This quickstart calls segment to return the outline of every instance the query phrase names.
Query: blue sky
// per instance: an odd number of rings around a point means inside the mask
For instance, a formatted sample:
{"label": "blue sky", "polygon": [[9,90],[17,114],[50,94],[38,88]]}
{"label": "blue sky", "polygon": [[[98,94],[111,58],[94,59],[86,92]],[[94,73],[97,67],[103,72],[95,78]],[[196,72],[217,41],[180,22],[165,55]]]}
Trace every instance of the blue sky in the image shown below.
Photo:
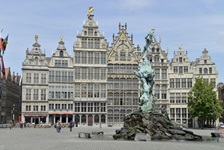
{"label": "blue sky", "polygon": [[35,42],[34,37],[37,33],[39,40],[43,52],[45,50],[47,56],[50,57],[52,53],[52,50],[56,50],[61,35],[63,35],[63,39],[68,52],[73,54],[73,45],[76,40],[76,33],[82,31],[83,20],[87,20],[87,11],[90,5],[95,8],[94,15],[94,20],[98,22],[101,33],[104,32],[105,37],[109,43],[111,43],[113,33],[117,34],[119,22],[123,25],[127,22],[127,26],[129,35],[133,34],[135,45],[139,44],[142,49],[145,43],[144,37],[152,28],[156,29],[155,33],[157,40],[161,36],[162,41],[161,46],[163,50],[169,49],[169,59],[173,58],[173,53],[178,50],[179,45],[182,44],[184,51],[188,51],[189,60],[192,61],[201,56],[204,48],[208,50],[213,62],[215,63],[219,73],[219,82],[224,82],[224,70],[222,66],[224,63],[224,22],[224,1],[220,0],[132,0],[113,0],[109,1],[101,0],[37,0],[10,0],[10,1],[1,1],[0,30],[3,28],[2,37],[6,37],[9,33],[9,42],[4,57],[5,67],[10,67],[12,72],[21,74],[22,61],[24,61],[27,48],[32,49],[32,44]]}

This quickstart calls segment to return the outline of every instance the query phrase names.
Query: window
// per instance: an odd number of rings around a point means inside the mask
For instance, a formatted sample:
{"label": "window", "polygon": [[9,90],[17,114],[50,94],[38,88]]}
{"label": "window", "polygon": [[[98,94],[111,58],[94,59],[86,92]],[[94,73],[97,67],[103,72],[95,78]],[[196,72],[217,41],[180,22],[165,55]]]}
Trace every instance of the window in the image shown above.
{"label": "window", "polygon": [[170,78],[170,88],[174,88],[174,79],[172,78]]}
{"label": "window", "polygon": [[207,60],[204,60],[204,64],[207,64]]}
{"label": "window", "polygon": [[49,110],[54,110],[54,104],[49,104]]}
{"label": "window", "polygon": [[80,52],[75,52],[75,63],[80,64]]}
{"label": "window", "polygon": [[87,39],[86,38],[82,38],[82,48],[87,48]]}
{"label": "window", "polygon": [[81,61],[82,59],[82,64],[86,64],[87,62],[87,52],[82,52],[82,57]]}
{"label": "window", "polygon": [[94,39],[90,38],[88,40],[88,48],[93,48],[93,40]]}
{"label": "window", "polygon": [[101,53],[101,64],[106,64],[107,63],[106,60],[106,53]]}
{"label": "window", "polygon": [[26,89],[26,100],[31,100],[31,89]]}
{"label": "window", "polygon": [[98,49],[100,48],[100,39],[94,39],[94,43],[95,41],[94,46],[97,50]]}
{"label": "window", "polygon": [[38,57],[35,57],[35,65],[38,65]]}
{"label": "window", "polygon": [[61,49],[60,53],[60,57],[63,57],[63,51]]}
{"label": "window", "polygon": [[81,118],[81,123],[84,123],[82,124],[86,123],[86,115],[82,115]]}
{"label": "window", "polygon": [[187,81],[187,88],[192,88],[192,78],[188,78]]}
{"label": "window", "polygon": [[204,68],[204,74],[208,74],[208,72],[207,68]]}
{"label": "window", "polygon": [[167,86],[166,85],[162,85],[162,99],[166,99],[167,97]]}
{"label": "window", "polygon": [[38,105],[33,105],[33,111],[38,111]]}
{"label": "window", "polygon": [[202,74],[202,68],[199,68],[199,74]]}
{"label": "window", "polygon": [[167,79],[167,69],[162,69],[162,79]]}
{"label": "window", "polygon": [[33,92],[34,90],[33,99],[34,100],[38,100],[38,95],[39,89],[34,89]]}
{"label": "window", "polygon": [[82,79],[87,79],[87,68],[82,68]]}
{"label": "window", "polygon": [[209,68],[209,74],[212,74],[212,68]]}
{"label": "window", "polygon": [[73,110],[73,104],[68,104],[68,110]]}
{"label": "window", "polygon": [[80,103],[75,103],[75,112],[80,112]]}
{"label": "window", "polygon": [[180,103],[181,100],[179,99],[181,99],[180,94],[181,93],[176,93],[176,103]]}
{"label": "window", "polygon": [[157,55],[155,56],[154,57],[154,62],[159,62],[159,56]]}
{"label": "window", "polygon": [[215,78],[211,78],[211,82],[214,87],[216,87],[216,79]]}
{"label": "window", "polygon": [[31,73],[26,73],[26,83],[31,83]]}
{"label": "window", "polygon": [[62,60],[61,68],[62,67],[68,67],[68,60]]}
{"label": "window", "polygon": [[81,87],[81,95],[82,93],[81,97],[84,97],[82,98],[87,97],[87,90],[86,92],[87,89],[86,84],[82,84]]}
{"label": "window", "polygon": [[160,79],[160,69],[155,69],[155,79]]}
{"label": "window", "polygon": [[183,67],[181,66],[179,66],[179,74],[183,74]]}
{"label": "window", "polygon": [[39,83],[39,73],[34,73],[34,83]]}
{"label": "window", "polygon": [[84,103],[81,103],[81,112],[86,112],[86,103],[82,102]]}
{"label": "window", "polygon": [[182,79],[182,88],[186,88],[186,78],[182,78],[181,81]]}
{"label": "window", "polygon": [[88,28],[88,34],[89,36],[93,36],[93,28]]}
{"label": "window", "polygon": [[160,99],[160,86],[159,85],[155,85],[155,97],[158,99]]}
{"label": "window", "polygon": [[46,106],[45,105],[41,105],[41,111],[46,111]]}
{"label": "window", "polygon": [[46,83],[46,73],[41,73],[41,83],[44,84]]}
{"label": "window", "polygon": [[185,104],[188,102],[186,101],[187,99],[187,93],[182,93],[182,103]]}
{"label": "window", "polygon": [[184,66],[184,73],[188,73],[188,66]]}
{"label": "window", "polygon": [[31,106],[30,105],[26,105],[26,111],[31,111]]}
{"label": "window", "polygon": [[81,95],[80,90],[80,83],[75,83],[75,97],[80,97],[80,93]]}
{"label": "window", "polygon": [[88,103],[88,112],[93,112],[93,103]]}
{"label": "window", "polygon": [[75,79],[80,79],[80,68],[75,68]]}
{"label": "window", "polygon": [[95,52],[94,63],[95,64],[100,64],[100,53],[99,52]]}
{"label": "window", "polygon": [[88,52],[88,64],[93,64],[93,52]]}
{"label": "window", "polygon": [[46,100],[46,89],[41,89],[41,100]]}
{"label": "window", "polygon": [[178,73],[178,67],[176,66],[174,66],[174,73]]}
{"label": "window", "polygon": [[170,93],[170,103],[174,103],[175,101],[174,93]]}
{"label": "window", "polygon": [[179,63],[182,63],[182,57],[179,57]]}
{"label": "window", "polygon": [[120,61],[126,61],[126,52],[120,52]]}
{"label": "window", "polygon": [[176,88],[180,88],[180,78],[176,78]]}

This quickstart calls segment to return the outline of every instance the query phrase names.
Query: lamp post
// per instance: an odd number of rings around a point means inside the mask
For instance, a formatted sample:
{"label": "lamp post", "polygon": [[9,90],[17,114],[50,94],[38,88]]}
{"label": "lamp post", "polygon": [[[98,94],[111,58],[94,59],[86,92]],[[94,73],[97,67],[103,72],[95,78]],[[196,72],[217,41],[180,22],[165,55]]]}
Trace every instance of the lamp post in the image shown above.
{"label": "lamp post", "polygon": [[14,119],[15,117],[14,114],[15,116],[14,112],[15,108],[15,104],[13,104],[12,117],[12,123],[14,127]]}
{"label": "lamp post", "polygon": [[100,128],[102,128],[101,125],[101,117],[102,113],[101,115],[102,110],[101,109],[101,102],[100,105],[100,119],[99,117],[100,121]]}

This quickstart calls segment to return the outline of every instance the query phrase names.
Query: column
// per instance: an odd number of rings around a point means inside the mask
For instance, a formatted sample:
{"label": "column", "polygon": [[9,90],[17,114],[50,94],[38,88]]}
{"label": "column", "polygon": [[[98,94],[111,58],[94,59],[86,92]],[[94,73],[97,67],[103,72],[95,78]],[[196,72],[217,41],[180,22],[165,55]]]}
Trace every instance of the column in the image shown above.
{"label": "column", "polygon": [[68,114],[66,114],[66,123],[68,123]]}

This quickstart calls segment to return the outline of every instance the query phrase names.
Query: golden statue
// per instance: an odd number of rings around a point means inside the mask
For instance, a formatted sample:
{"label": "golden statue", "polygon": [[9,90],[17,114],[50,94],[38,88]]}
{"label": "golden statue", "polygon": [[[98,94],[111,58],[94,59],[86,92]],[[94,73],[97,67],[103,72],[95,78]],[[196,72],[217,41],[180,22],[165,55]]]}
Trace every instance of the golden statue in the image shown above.
{"label": "golden statue", "polygon": [[88,18],[90,18],[90,15],[91,17],[93,10],[94,12],[94,9],[91,5],[88,10]]}
{"label": "golden statue", "polygon": [[38,39],[38,35],[35,35],[35,40],[37,43]]}
{"label": "golden statue", "polygon": [[63,41],[63,35],[60,35],[60,41]]}

